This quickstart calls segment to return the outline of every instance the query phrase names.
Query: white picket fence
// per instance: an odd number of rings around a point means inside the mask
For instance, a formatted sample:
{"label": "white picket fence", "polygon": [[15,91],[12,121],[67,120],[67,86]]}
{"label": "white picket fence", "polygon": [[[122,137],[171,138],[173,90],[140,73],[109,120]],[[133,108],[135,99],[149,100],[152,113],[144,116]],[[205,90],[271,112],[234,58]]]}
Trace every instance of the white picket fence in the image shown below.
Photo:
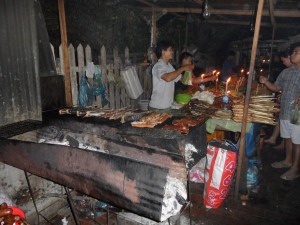
{"label": "white picket fence", "polygon": [[[120,76],[120,67],[128,65],[132,62],[129,57],[129,51],[128,47],[125,48],[125,52],[124,63],[122,61],[117,48],[113,48],[113,60],[109,60],[110,62],[109,64],[105,46],[102,46],[100,50],[99,55],[94,58],[99,58],[99,62],[94,62],[95,65],[100,65],[101,70],[102,74],[103,80],[107,88],[107,94],[110,104],[104,108],[117,109],[127,107],[135,108],[135,101],[131,99],[127,96],[125,87],[120,85],[115,81],[111,81],[108,76],[109,71],[112,72],[116,76]],[[69,56],[70,74],[71,85],[72,95],[72,100],[73,106],[78,106],[78,91],[80,76],[84,75],[86,65],[93,60],[91,48],[88,44],[85,48],[80,44],[75,48],[71,43],[68,47]],[[151,77],[147,73],[147,65],[142,63],[137,66],[137,72],[144,91],[144,93],[138,99],[149,99],[152,88],[152,84]],[[55,52],[53,46],[51,46],[56,64],[56,69],[58,74],[64,75],[64,64],[62,54],[62,46],[59,47],[59,57],[55,56]],[[96,97],[93,105],[100,107],[102,107],[101,101],[101,97]],[[89,83],[93,82],[90,78]]]}

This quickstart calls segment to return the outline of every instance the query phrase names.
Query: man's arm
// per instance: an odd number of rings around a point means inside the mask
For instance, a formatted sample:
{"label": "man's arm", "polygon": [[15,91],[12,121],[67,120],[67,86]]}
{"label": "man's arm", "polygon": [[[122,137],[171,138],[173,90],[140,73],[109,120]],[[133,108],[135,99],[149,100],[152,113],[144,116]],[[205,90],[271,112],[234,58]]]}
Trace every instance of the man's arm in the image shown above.
{"label": "man's arm", "polygon": [[176,70],[172,72],[163,74],[161,77],[164,81],[169,82],[175,80],[182,72],[192,70],[194,69],[194,65],[186,65],[184,66],[183,66]]}
{"label": "man's arm", "polygon": [[270,82],[266,77],[262,76],[260,76],[259,79],[260,83],[265,84],[266,87],[270,90],[274,92],[278,92],[280,90],[280,86],[279,88],[276,84]]}

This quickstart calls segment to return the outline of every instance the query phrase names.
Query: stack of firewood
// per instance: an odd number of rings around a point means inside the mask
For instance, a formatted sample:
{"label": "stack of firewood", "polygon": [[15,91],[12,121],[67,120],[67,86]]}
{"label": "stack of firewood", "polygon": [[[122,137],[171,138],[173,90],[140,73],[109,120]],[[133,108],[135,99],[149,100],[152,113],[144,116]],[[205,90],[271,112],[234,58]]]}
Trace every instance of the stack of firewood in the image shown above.
{"label": "stack of firewood", "polygon": [[[271,96],[252,96],[250,100],[247,119],[247,122],[254,122],[266,124],[275,125],[276,121],[274,117],[274,114],[279,112],[279,109],[274,101],[276,99]],[[233,120],[237,122],[242,122],[243,116],[244,104],[238,104],[233,106]]]}

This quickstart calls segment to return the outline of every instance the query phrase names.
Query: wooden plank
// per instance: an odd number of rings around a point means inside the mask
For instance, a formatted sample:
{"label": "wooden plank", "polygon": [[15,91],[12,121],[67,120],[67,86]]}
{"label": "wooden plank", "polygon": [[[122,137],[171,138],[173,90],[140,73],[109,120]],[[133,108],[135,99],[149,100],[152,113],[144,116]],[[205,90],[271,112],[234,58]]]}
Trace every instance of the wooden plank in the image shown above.
{"label": "wooden plank", "polygon": [[[116,46],[113,50],[114,58],[114,74],[119,76],[120,72],[119,69],[120,71],[120,66],[118,49]],[[115,106],[117,109],[120,108],[121,103],[120,105],[121,98],[120,93],[121,95],[120,87],[114,83],[115,89]]]}
{"label": "wooden plank", "polygon": [[[103,81],[107,88],[107,92],[108,92],[108,88],[107,75],[107,65],[106,54],[106,50],[105,46],[102,46],[100,50],[100,65],[102,73],[102,77]],[[108,108],[109,106],[109,104],[104,107],[104,108]],[[98,100],[101,104],[101,99],[97,99],[97,102]],[[109,96],[108,97],[109,99]]]}
{"label": "wooden plank", "polygon": [[[156,5],[145,0],[136,0],[139,2],[149,6],[156,9],[160,10],[164,10],[164,8],[162,8]],[[184,16],[177,13],[171,13],[177,16],[178,17],[184,17]]]}
{"label": "wooden plank", "polygon": [[118,49],[116,46],[113,50],[114,58],[114,74],[119,75],[120,75],[120,70],[119,72],[120,68],[120,64],[119,59],[120,61],[119,56]]}
{"label": "wooden plank", "polygon": [[92,62],[92,56],[91,49],[90,45],[87,45],[85,49],[85,53],[86,65],[90,62]]}
{"label": "wooden plank", "polygon": [[151,29],[151,41],[150,45],[151,47],[156,46],[157,40],[157,34],[156,13],[153,8],[152,13]]}
{"label": "wooden plank", "polygon": [[126,94],[127,96],[126,91],[124,87],[120,87],[120,106],[121,108],[126,107],[127,107],[126,98]]}
{"label": "wooden plank", "polygon": [[[122,101],[124,102],[124,106],[129,107],[131,106],[130,102],[130,98],[128,96],[126,92],[126,88],[124,86],[121,91],[122,97]],[[131,65],[130,56],[130,52],[128,47],[126,45],[125,52],[125,66],[130,65]]]}
{"label": "wooden plank", "polygon": [[78,70],[81,71],[83,70],[85,65],[84,54],[83,46],[80,43],[77,48],[77,56],[78,66]]}
{"label": "wooden plank", "polygon": [[130,59],[130,55],[129,57],[130,53],[129,55],[129,49],[126,45],[125,52],[125,66],[126,66],[131,64]]}
{"label": "wooden plank", "polygon": [[[250,16],[253,14],[252,10],[236,9],[238,10],[228,9],[210,9],[210,14],[222,15],[226,15],[237,16],[237,15],[244,16]],[[286,17],[291,18],[295,17],[300,17],[300,11],[298,10],[274,10],[274,16],[277,17]],[[202,9],[200,8],[164,8],[163,10],[169,13],[188,13],[186,12],[193,13],[198,13],[198,14],[202,13]],[[268,10],[263,10],[262,12],[262,16],[269,16],[269,14]],[[146,7],[148,8],[142,8],[143,11],[148,12],[152,12],[152,8]],[[154,8],[154,10],[158,12],[162,12],[162,9]]]}
{"label": "wooden plank", "polygon": [[[249,22],[248,21],[232,20],[215,20],[211,19],[207,21],[207,23],[220,24],[225,24],[240,25],[249,26]],[[290,28],[299,30],[300,28],[300,26],[288,24],[276,23],[276,27],[279,28]],[[261,25],[261,27],[270,27],[273,25],[267,22],[262,22]]]}
{"label": "wooden plank", "polygon": [[75,51],[74,46],[71,44],[70,44],[68,49],[69,53],[69,56],[70,72],[71,87],[72,93],[72,102],[73,106],[76,106],[78,103],[78,82],[76,70],[76,66]]}
{"label": "wooden plank", "polygon": [[102,76],[105,83],[107,82],[106,75],[107,75],[107,71],[106,64],[107,66],[106,55],[106,50],[104,45],[103,44],[100,51],[101,61],[100,59],[101,65],[100,63],[102,71]]}
{"label": "wooden plank", "polygon": [[[254,34],[252,47],[250,64],[249,71],[249,75],[247,83],[247,87],[245,100],[243,114],[243,118],[241,132],[240,146],[239,151],[238,164],[236,181],[235,190],[235,198],[238,199],[240,188],[247,191],[246,184],[246,172],[244,168],[243,167],[246,162],[244,151],[245,151],[245,144],[246,126],[247,122],[248,110],[250,99],[251,90],[254,72],[254,68],[257,48],[258,44],[259,33],[263,7],[264,0],[259,0],[258,5]],[[241,188],[240,185],[240,181],[244,182],[243,183],[243,187]],[[242,170],[243,168],[243,173],[242,174]]]}
{"label": "wooden plank", "polygon": [[60,59],[59,64],[60,62],[59,67],[59,74],[64,75],[64,63],[63,56],[62,45],[60,45],[59,48],[59,61]]}
{"label": "wooden plank", "polygon": [[64,65],[65,85],[66,104],[68,107],[72,106],[72,97],[71,84],[70,75],[69,60],[67,42],[67,32],[65,15],[64,0],[58,0],[59,19],[60,23],[61,42],[62,46],[63,57]]}
{"label": "wooden plank", "polygon": [[[109,100],[110,102],[109,107],[112,109],[116,109],[115,93],[115,86],[114,82],[109,82],[108,85],[108,90]],[[111,65],[109,65],[110,69],[113,69],[113,65],[109,64]]]}

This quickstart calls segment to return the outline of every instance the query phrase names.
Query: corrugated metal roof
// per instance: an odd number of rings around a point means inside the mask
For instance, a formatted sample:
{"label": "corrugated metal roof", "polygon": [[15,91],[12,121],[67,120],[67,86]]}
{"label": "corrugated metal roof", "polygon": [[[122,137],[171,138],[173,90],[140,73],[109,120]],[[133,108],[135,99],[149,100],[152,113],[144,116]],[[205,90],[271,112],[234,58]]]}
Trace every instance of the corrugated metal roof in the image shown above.
{"label": "corrugated metal roof", "polygon": [[0,126],[26,120],[41,120],[41,103],[39,77],[39,61],[36,16],[35,7],[35,2],[32,0],[23,1],[13,0],[7,0],[5,1],[0,1],[0,44],[1,42],[0,54]]}

